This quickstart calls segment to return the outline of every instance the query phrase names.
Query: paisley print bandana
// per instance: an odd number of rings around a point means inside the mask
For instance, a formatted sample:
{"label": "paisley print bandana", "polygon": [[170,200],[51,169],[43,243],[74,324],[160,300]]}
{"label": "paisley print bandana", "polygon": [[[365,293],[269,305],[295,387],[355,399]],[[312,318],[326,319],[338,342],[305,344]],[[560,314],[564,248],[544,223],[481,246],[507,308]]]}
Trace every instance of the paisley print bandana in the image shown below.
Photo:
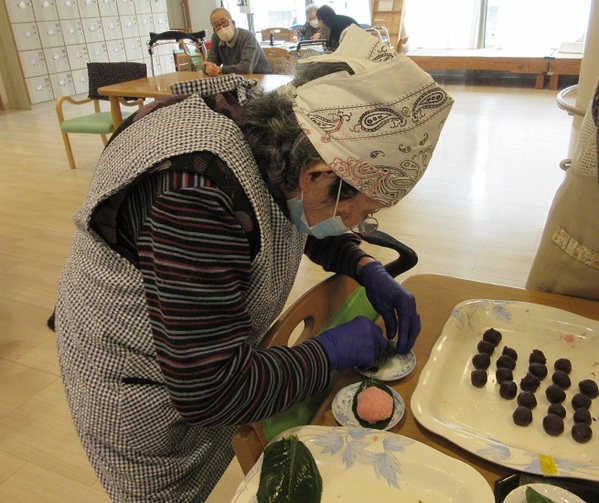
{"label": "paisley print bandana", "polygon": [[287,89],[294,97],[294,110],[299,123],[322,158],[339,177],[364,194],[388,206],[393,206],[410,191],[426,170],[446,119],[453,103],[452,98],[425,72],[403,54],[397,53],[365,31],[353,25],[334,54],[306,59],[305,62],[347,62],[356,73],[339,72],[317,79],[297,88]]}

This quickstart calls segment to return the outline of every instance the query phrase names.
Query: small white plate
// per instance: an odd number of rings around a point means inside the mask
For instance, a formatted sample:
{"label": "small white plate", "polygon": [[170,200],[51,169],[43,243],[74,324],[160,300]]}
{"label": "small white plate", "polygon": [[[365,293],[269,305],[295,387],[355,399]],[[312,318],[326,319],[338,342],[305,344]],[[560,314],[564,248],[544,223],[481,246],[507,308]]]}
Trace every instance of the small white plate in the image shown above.
{"label": "small white plate", "polygon": [[505,498],[503,503],[526,503],[525,491],[527,487],[530,487],[542,495],[551,499],[556,503],[585,503],[583,500],[574,494],[560,487],[548,484],[536,483],[520,486],[510,492]]}
{"label": "small white plate", "polygon": [[396,355],[379,368],[377,372],[373,372],[362,368],[355,368],[359,373],[367,377],[374,377],[386,382],[398,380],[406,376],[414,370],[416,363],[416,356],[411,350],[409,353],[402,355]]}
{"label": "small white plate", "polygon": [[[336,395],[332,404],[332,411],[335,418],[341,426],[355,427],[360,425],[352,410],[353,400],[355,394],[361,383],[359,382],[347,386],[340,390]],[[392,392],[395,405],[394,412],[388,425],[384,430],[388,430],[397,424],[403,416],[405,411],[405,405],[403,399],[394,389],[390,388]]]}

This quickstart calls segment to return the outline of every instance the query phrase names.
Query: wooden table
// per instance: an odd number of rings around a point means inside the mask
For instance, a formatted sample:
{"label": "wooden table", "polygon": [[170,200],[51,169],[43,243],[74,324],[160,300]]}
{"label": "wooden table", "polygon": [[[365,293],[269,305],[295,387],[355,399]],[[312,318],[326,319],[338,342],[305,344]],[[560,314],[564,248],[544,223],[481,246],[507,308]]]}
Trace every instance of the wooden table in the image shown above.
{"label": "wooden table", "polygon": [[558,88],[559,75],[579,75],[583,56],[582,54],[568,53],[556,52],[549,61],[549,65],[547,73],[550,77],[549,85],[549,89],[554,90]]}
{"label": "wooden table", "polygon": [[[421,373],[441,332],[453,309],[457,304],[465,300],[479,298],[522,301],[546,305],[575,313],[599,321],[599,302],[551,294],[465,280],[451,277],[429,274],[411,276],[401,283],[416,296],[423,329],[413,349],[417,362],[415,370],[405,378],[392,385],[402,396],[406,404],[406,411],[400,423],[391,430],[430,446],[473,467],[483,475],[493,489],[496,480],[511,474],[515,471],[479,457],[420,426],[411,411],[410,402]],[[338,426],[331,412],[331,403],[336,393],[345,386],[364,378],[356,372],[347,371],[340,377],[330,395],[323,403],[310,424],[333,426]]]}
{"label": "wooden table", "polygon": [[[182,71],[163,74],[152,77],[143,78],[125,82],[102,87],[98,89],[99,94],[109,96],[110,100],[112,118],[115,129],[122,123],[123,119],[119,101],[119,98],[127,97],[138,98],[151,98],[158,99],[172,95],[170,87],[174,83],[207,78],[219,78],[217,77],[209,77],[201,72],[189,71]],[[256,79],[261,87],[267,91],[273,90],[289,82],[293,78],[288,75],[264,74],[249,74],[243,76],[249,79]]]}

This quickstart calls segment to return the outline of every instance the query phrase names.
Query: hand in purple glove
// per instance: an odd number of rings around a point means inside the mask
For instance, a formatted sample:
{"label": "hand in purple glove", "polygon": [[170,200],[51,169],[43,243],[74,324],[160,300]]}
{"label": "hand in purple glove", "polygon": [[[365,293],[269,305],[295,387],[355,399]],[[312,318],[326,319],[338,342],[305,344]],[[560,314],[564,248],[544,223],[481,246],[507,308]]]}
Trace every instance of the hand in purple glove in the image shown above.
{"label": "hand in purple glove", "polygon": [[376,357],[387,347],[388,342],[382,334],[382,329],[365,316],[358,316],[352,320],[337,327],[327,330],[315,338],[325,349],[333,370],[357,367],[367,368],[373,365]]}
{"label": "hand in purple glove", "polygon": [[421,329],[420,318],[416,310],[416,305],[414,296],[397,282],[385,269],[381,263],[375,261],[367,264],[361,268],[357,278],[364,287],[368,298],[374,308],[382,317],[385,324],[387,337],[392,340],[397,333],[399,319],[399,331],[396,352],[400,354],[409,353]]}

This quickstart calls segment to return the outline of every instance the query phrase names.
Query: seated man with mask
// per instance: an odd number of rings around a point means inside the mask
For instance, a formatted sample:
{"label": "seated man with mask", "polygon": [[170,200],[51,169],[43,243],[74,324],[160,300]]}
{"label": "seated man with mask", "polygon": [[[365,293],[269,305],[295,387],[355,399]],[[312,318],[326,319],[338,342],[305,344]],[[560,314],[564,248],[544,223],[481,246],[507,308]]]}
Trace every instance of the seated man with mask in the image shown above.
{"label": "seated man with mask", "polygon": [[222,74],[241,74],[270,73],[270,68],[268,62],[255,36],[251,31],[241,28],[237,28],[228,11],[222,8],[217,8],[210,14],[210,22],[214,31],[207,60],[202,63],[204,73],[210,76],[216,76]]}

